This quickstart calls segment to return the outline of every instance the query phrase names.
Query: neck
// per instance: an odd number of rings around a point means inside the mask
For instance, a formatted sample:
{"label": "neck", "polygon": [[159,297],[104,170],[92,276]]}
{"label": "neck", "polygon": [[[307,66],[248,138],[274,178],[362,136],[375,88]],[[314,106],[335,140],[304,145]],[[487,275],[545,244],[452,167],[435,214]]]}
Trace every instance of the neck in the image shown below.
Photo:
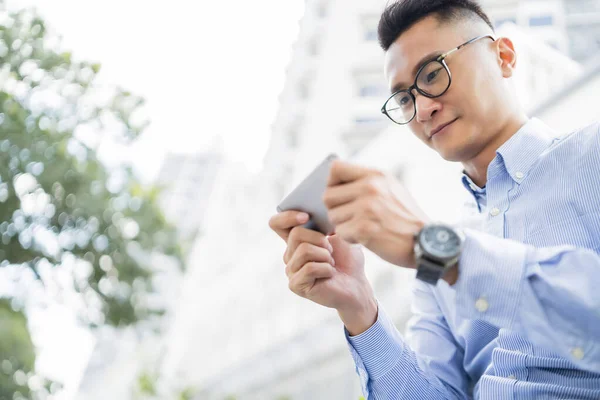
{"label": "neck", "polygon": [[485,186],[487,181],[487,170],[489,165],[496,156],[496,150],[509,139],[528,121],[528,117],[524,114],[520,114],[508,120],[505,124],[504,123],[484,148],[473,158],[467,161],[462,162],[466,174],[472,179],[474,183],[480,187]]}

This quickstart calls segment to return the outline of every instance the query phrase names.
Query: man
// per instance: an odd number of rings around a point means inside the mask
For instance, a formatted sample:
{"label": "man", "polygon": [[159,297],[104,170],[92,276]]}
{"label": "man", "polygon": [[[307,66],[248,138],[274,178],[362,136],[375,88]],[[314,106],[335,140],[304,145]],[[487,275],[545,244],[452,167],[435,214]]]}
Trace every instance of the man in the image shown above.
{"label": "man", "polygon": [[[600,399],[600,150],[600,123],[554,140],[550,129],[539,120],[529,119],[520,108],[511,81],[517,58],[512,42],[506,38],[495,38],[490,20],[473,0],[407,0],[389,4],[379,22],[379,41],[385,52],[385,72],[392,94],[381,110],[397,124],[407,124],[416,136],[447,160],[464,164],[463,184],[477,202],[482,228],[476,229],[434,225],[400,184],[380,172],[338,161],[333,164],[324,200],[337,232],[329,237],[300,227],[309,217],[305,214],[291,211],[277,214],[269,224],[286,242],[285,269],[292,292],[324,306],[335,308],[344,324],[346,336],[367,399]],[[360,244],[399,267],[417,269],[413,300],[414,318],[404,339],[376,300],[364,273],[364,259]]]}

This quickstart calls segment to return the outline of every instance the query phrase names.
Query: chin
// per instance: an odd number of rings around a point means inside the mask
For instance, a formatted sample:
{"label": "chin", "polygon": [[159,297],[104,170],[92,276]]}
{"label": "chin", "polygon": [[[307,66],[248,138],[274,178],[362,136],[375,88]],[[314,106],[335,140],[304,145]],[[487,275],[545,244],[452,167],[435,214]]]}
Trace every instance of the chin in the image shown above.
{"label": "chin", "polygon": [[453,150],[447,151],[437,149],[438,154],[444,159],[444,160],[452,162],[460,162],[464,160],[465,158],[462,153],[463,152],[455,151],[451,151]]}

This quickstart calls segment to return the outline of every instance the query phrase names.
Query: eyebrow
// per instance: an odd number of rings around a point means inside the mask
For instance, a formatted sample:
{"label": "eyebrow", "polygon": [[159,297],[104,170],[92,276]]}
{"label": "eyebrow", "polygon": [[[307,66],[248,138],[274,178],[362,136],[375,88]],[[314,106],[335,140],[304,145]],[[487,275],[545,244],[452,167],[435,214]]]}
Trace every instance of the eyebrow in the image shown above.
{"label": "eyebrow", "polygon": [[[414,76],[420,68],[428,62],[433,60],[443,54],[443,52],[441,51],[437,51],[428,54],[420,59],[420,60],[415,66],[412,71],[412,75]],[[394,85],[391,90],[391,94],[393,94],[401,89],[406,87],[407,85],[405,83],[401,82]]]}

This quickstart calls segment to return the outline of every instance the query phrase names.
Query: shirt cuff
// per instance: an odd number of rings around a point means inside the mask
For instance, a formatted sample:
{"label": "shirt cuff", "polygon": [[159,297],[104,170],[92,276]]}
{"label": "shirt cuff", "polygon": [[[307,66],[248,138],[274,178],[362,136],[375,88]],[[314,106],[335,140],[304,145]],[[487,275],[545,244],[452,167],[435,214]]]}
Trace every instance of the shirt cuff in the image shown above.
{"label": "shirt cuff", "polygon": [[366,380],[379,378],[389,372],[401,358],[402,353],[404,349],[404,342],[397,329],[378,301],[378,314],[376,322],[366,331],[356,336],[350,336],[348,331],[344,328],[345,335],[353,357],[357,366],[359,375],[361,374],[360,369],[363,368],[367,375]]}
{"label": "shirt cuff", "polygon": [[465,234],[465,240],[459,263],[458,281],[452,286],[456,291],[457,312],[464,318],[483,320],[500,328],[512,329],[516,323],[517,307],[520,301],[525,272],[525,265],[528,247],[524,244],[513,240],[501,238],[471,229],[462,229]]}

